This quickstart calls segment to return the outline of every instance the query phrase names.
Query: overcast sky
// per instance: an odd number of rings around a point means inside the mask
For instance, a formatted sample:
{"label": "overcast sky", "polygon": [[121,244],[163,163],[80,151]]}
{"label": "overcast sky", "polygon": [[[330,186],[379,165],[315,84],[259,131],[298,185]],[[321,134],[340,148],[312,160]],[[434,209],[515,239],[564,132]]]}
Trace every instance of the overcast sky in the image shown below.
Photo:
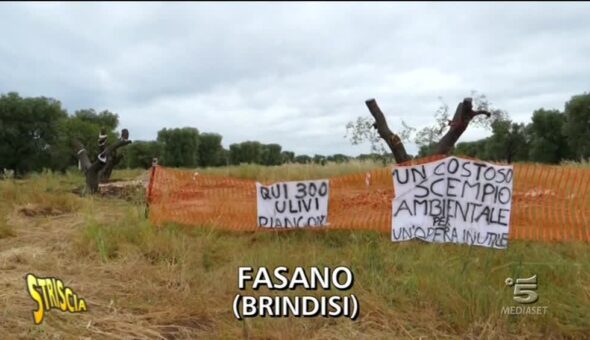
{"label": "overcast sky", "polygon": [[[247,140],[281,144],[285,149],[308,154],[344,153],[354,155],[371,151],[368,145],[352,147],[344,137],[346,123],[360,116],[371,116],[363,103],[367,98],[376,98],[394,130],[401,128],[401,120],[417,128],[430,124],[441,97],[452,108],[473,90],[484,93],[495,107],[506,110],[515,121],[529,121],[533,111],[540,107],[561,109],[571,96],[590,90],[590,3],[501,3],[107,3],[0,3],[0,93],[16,91],[23,96],[46,96],[58,99],[70,113],[82,108],[107,109],[119,114],[121,126],[129,128],[132,139],[154,140],[159,128],[193,126],[204,132],[216,132],[222,134],[224,146]],[[469,129],[460,141],[475,140],[490,134],[485,130]],[[408,146],[409,152],[416,152],[415,146]]]}

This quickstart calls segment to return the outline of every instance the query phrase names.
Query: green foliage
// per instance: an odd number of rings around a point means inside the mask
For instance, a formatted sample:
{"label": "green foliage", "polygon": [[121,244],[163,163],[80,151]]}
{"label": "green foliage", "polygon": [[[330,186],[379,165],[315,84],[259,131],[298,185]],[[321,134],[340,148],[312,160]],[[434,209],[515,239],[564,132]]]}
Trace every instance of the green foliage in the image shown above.
{"label": "green foliage", "polygon": [[243,163],[261,164],[262,144],[256,141],[247,141],[237,144],[230,144],[230,163],[236,165]]}
{"label": "green foliage", "polygon": [[278,144],[268,144],[262,146],[261,164],[266,165],[278,165],[282,164],[281,146]]}
{"label": "green foliage", "polygon": [[105,129],[108,131],[114,131],[117,127],[119,123],[118,115],[107,110],[98,113],[93,109],[83,109],[75,112],[74,117],[79,119],[82,121],[87,122]]}
{"label": "green foliage", "polygon": [[335,154],[330,156],[329,156],[325,159],[329,162],[344,163],[350,160],[352,158],[343,154]]}
{"label": "green foliage", "polygon": [[425,157],[431,154],[435,151],[437,144],[436,142],[432,142],[432,141],[426,144],[423,144],[419,146],[419,151],[417,156],[418,158]]}
{"label": "green foliage", "polygon": [[573,152],[574,159],[581,160],[590,158],[590,93],[585,93],[580,95],[574,96],[565,104],[565,110],[566,122],[564,125],[564,130],[569,146]]}
{"label": "green foliage", "polygon": [[59,125],[61,121],[67,118],[67,112],[63,110],[59,101],[47,97],[23,98],[15,92],[0,96],[0,168],[13,169],[16,175],[21,175],[29,171],[40,170],[51,165],[51,153],[57,149]]}
{"label": "green foliage", "polygon": [[[93,159],[99,154],[98,137],[102,130],[106,132],[109,143],[119,138],[116,130],[119,123],[118,115],[109,111],[97,112],[93,109],[78,110],[70,117],[58,101],[48,98],[21,98],[16,92],[0,96],[0,171],[5,168],[14,171],[17,176],[32,171],[40,171],[45,168],[64,172],[70,167],[77,165],[76,151],[72,144],[74,140],[80,141]],[[230,150],[222,149],[222,135],[214,133],[199,134],[198,129],[189,127],[184,128],[163,129],[158,132],[157,141],[137,141],[120,150],[124,161],[117,167],[138,168],[148,168],[152,163],[153,157],[158,157],[161,164],[174,167],[209,167],[245,163],[269,165],[277,165],[295,161],[295,153],[283,150],[279,144],[262,144],[256,141],[248,141],[230,146]]]}
{"label": "green foliage", "polygon": [[98,135],[102,128],[106,129],[110,142],[118,138],[115,130],[118,124],[118,116],[108,111],[97,113],[92,109],[80,110],[71,116],[61,107],[61,103],[55,99],[43,97],[34,97],[24,98],[15,93],[9,93],[0,97],[0,168],[7,168],[15,171],[16,175],[23,175],[31,171],[40,171],[44,169],[50,169],[65,172],[67,168],[77,163],[72,142],[74,138],[78,139],[93,156],[98,154]]}
{"label": "green foliage", "polygon": [[281,163],[293,163],[295,159],[295,153],[290,151],[284,151],[282,152],[281,153]]}
{"label": "green foliage", "polygon": [[281,152],[282,147],[278,144],[262,144],[256,141],[246,141],[246,142],[231,144],[229,152],[230,154],[230,164],[237,165],[243,163],[269,165],[279,165],[295,155],[292,153],[285,154]]}
{"label": "green foliage", "polygon": [[218,134],[214,133],[202,133],[199,137],[200,141],[198,150],[199,160],[199,166],[204,167],[216,166],[225,165],[222,153],[223,149],[221,142],[222,140],[222,136]]}
{"label": "green foliage", "polygon": [[219,153],[219,165],[221,166],[225,166],[230,164],[230,151],[224,148],[222,148]]}
{"label": "green foliage", "polygon": [[240,144],[240,154],[238,159],[240,159],[240,163],[251,163],[260,164],[261,162],[262,144],[256,141],[247,141]]}
{"label": "green foliage", "polygon": [[488,158],[485,156],[487,139],[483,139],[478,141],[468,142],[463,142],[457,144],[453,153],[455,155],[461,156],[465,156],[479,158]]}
{"label": "green foliage", "polygon": [[60,130],[60,135],[61,143],[68,152],[68,154],[72,159],[76,159],[74,152],[78,150],[73,150],[71,144],[74,139],[79,140],[85,147],[89,154],[93,157],[97,156],[99,152],[98,139],[100,133],[102,129],[106,129],[108,142],[111,143],[118,139],[116,130],[118,123],[118,119],[117,115],[112,116],[105,111],[99,115],[95,114],[93,109],[76,111],[75,115],[63,121]]}
{"label": "green foliage", "polygon": [[531,139],[530,153],[529,154],[531,160],[538,162],[558,164],[563,159],[568,157],[569,150],[567,144],[567,138],[563,133],[563,128],[566,122],[566,116],[557,110],[550,110],[540,109],[533,112],[532,122],[529,126],[529,132]]}
{"label": "green foliage", "polygon": [[327,160],[325,156],[316,154],[317,155],[314,155],[312,159],[313,163],[317,164],[324,165],[326,164]]}
{"label": "green foliage", "polygon": [[134,141],[133,143],[123,148],[121,152],[124,156],[124,164],[126,168],[141,168],[146,169],[152,166],[153,157],[160,159],[163,153],[163,144],[156,141]]}
{"label": "green foliage", "polygon": [[385,154],[386,150],[384,144],[376,130],[373,126],[373,119],[368,117],[357,117],[357,121],[351,121],[346,124],[346,133],[345,138],[348,138],[352,145],[358,145],[368,141],[370,145],[372,153]]}
{"label": "green foliage", "polygon": [[163,144],[163,156],[161,162],[164,165],[174,167],[196,167],[198,164],[199,133],[196,128],[184,127],[185,128],[163,129],[158,132],[157,141]]}
{"label": "green foliage", "polygon": [[294,160],[295,162],[301,164],[307,164],[312,162],[312,158],[310,156],[304,155],[299,155],[294,158]]}
{"label": "green foliage", "polygon": [[502,161],[510,163],[514,161],[521,161],[527,159],[527,153],[528,149],[525,125],[523,124],[514,123],[509,120],[497,120],[491,124],[493,133],[486,141],[485,152],[486,159],[497,161]]}

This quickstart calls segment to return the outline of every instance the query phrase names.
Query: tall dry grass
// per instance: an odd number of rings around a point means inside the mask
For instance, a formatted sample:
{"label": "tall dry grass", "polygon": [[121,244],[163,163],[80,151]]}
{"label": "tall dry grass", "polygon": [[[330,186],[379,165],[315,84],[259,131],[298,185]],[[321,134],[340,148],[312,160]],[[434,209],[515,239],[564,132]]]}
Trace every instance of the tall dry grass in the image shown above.
{"label": "tall dry grass", "polygon": [[384,163],[368,160],[354,160],[344,163],[327,162],[325,165],[289,163],[278,166],[263,166],[255,164],[243,164],[224,167],[198,168],[191,170],[204,174],[267,181],[290,180],[317,179],[345,175],[364,172],[385,167]]}
{"label": "tall dry grass", "polygon": [[[75,173],[64,176],[47,173],[22,181],[0,181],[0,212],[5,212],[4,224],[14,235],[0,238],[0,267],[13,260],[12,269],[3,269],[6,282],[0,310],[0,333],[26,338],[82,337],[105,338],[239,338],[255,339],[428,338],[586,338],[590,330],[590,245],[577,243],[510,242],[506,251],[456,245],[436,245],[419,242],[392,243],[387,234],[361,231],[308,232],[301,230],[284,233],[263,232],[259,233],[222,232],[208,227],[152,226],[145,218],[144,205],[139,201],[77,196],[69,191],[83,184],[83,178]],[[265,294],[264,290],[239,292],[237,285],[238,266],[267,267],[285,266],[289,267],[342,266],[350,267],[356,278],[351,292],[358,297],[361,310],[359,319],[295,318],[281,319],[261,318],[236,321],[231,312],[231,302],[235,294]],[[34,303],[24,293],[24,271],[61,277],[89,302],[89,313],[75,315],[50,310],[43,325],[33,326],[29,316]],[[213,174],[263,180],[316,178],[369,170],[382,164],[349,164],[337,166],[292,165],[268,168],[245,165],[226,168],[197,170]],[[513,305],[511,288],[505,286],[505,278],[528,277],[537,274],[539,306],[547,306],[547,315],[509,316],[500,314],[502,307]],[[62,212],[56,216],[26,216],[18,210],[28,204],[54,207]],[[114,177],[135,177],[142,173],[116,172]],[[309,293],[299,289],[285,294],[298,295]]]}
{"label": "tall dry grass", "polygon": [[590,168],[590,159],[585,159],[587,160],[577,161],[578,162],[572,161],[565,161],[561,162],[561,165],[569,166],[586,168]]}

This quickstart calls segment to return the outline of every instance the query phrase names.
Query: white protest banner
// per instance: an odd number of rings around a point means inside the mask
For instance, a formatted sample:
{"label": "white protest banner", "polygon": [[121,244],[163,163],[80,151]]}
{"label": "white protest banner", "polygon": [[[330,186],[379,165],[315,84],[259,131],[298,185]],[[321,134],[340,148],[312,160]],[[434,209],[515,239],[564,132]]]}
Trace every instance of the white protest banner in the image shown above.
{"label": "white protest banner", "polygon": [[503,249],[507,248],[512,198],[513,177],[513,167],[493,164],[475,160],[469,160],[451,157],[420,165],[394,167],[393,174],[395,196],[392,206],[392,241],[403,241],[415,238],[438,243],[461,243]]}
{"label": "white protest banner", "polygon": [[316,180],[314,181],[301,181],[281,182],[275,183],[269,186],[265,186],[256,182],[257,198],[258,226],[266,228],[278,228],[317,227],[327,225],[329,192],[329,180]]}

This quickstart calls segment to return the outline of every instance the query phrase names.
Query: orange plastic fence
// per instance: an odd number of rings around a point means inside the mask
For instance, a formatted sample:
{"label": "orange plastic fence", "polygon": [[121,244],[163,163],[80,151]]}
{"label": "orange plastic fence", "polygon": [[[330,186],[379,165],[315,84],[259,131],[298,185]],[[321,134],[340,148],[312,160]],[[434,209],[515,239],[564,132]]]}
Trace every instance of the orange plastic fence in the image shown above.
{"label": "orange plastic fence", "polygon": [[[513,201],[511,215],[510,239],[535,240],[571,240],[590,241],[590,170],[578,167],[531,164],[514,164]],[[152,170],[148,192],[149,212],[150,220],[157,225],[168,222],[192,225],[207,225],[218,228],[245,231],[266,230],[257,226],[257,214],[255,181],[224,177],[203,175],[188,171],[155,166]],[[329,217],[329,229],[362,229],[391,233],[391,206],[394,192],[390,168],[385,168],[368,172],[330,178]],[[441,155],[411,161],[405,164],[420,164],[443,158]]]}

